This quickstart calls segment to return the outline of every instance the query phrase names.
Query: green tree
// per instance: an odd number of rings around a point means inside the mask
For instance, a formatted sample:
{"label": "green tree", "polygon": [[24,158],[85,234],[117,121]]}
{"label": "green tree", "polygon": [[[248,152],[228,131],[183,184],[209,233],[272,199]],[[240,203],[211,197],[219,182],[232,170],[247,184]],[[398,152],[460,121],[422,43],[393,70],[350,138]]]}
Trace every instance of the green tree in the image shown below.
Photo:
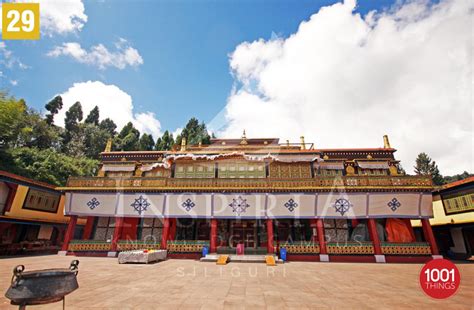
{"label": "green tree", "polygon": [[58,95],[57,95],[50,101],[45,105],[46,110],[50,112],[49,114],[46,114],[46,123],[51,126],[54,122],[54,117],[62,108],[63,104],[62,97]]}
{"label": "green tree", "polygon": [[85,148],[84,152],[85,156],[89,158],[98,159],[100,155],[100,153],[104,151],[108,139],[113,136],[105,129],[100,128],[100,126],[96,126],[92,124],[81,124],[83,135],[84,133],[84,140]]}
{"label": "green tree", "polygon": [[452,176],[444,176],[443,179],[446,184],[449,183],[466,179],[466,178],[474,176],[474,174],[472,174],[466,171],[462,172],[464,173],[454,175]]}
{"label": "green tree", "polygon": [[131,122],[130,122],[125,125],[117,136],[116,136],[114,144],[118,150],[125,151],[133,151],[139,149],[139,144],[140,132],[135,128]]}
{"label": "green tree", "polygon": [[99,110],[98,106],[95,106],[90,112],[86,118],[84,122],[88,124],[93,124],[97,126],[99,125]]}
{"label": "green tree", "polygon": [[182,137],[186,138],[188,144],[192,145],[197,144],[200,142],[203,144],[209,144],[211,138],[204,123],[199,124],[199,121],[193,117],[188,122],[185,127],[182,131],[180,135],[177,136],[176,141],[177,145],[181,144]]}
{"label": "green tree", "polygon": [[142,151],[150,151],[154,149],[155,143],[153,138],[151,134],[149,134],[143,133],[139,141],[139,150]]}
{"label": "green tree", "polygon": [[437,165],[435,161],[431,161],[433,160],[425,153],[420,153],[417,158],[416,161],[416,165],[414,166],[415,172],[418,175],[431,175],[434,184],[437,185],[443,185],[444,183],[443,177],[442,177],[440,173]]}
{"label": "green tree", "polygon": [[5,148],[12,147],[16,147],[19,139],[19,137],[23,130],[25,123],[27,112],[27,106],[23,99],[17,100],[13,97],[9,97],[5,92],[2,92],[0,98],[0,147]]}
{"label": "green tree", "polygon": [[107,119],[102,120],[99,125],[100,129],[102,129],[108,132],[111,136],[115,136],[116,132],[117,125],[109,118],[105,118]]}
{"label": "green tree", "polygon": [[155,146],[155,150],[163,151],[170,150],[173,146],[175,142],[172,133],[170,134],[168,130],[166,130],[161,138],[158,138],[157,142]]}
{"label": "green tree", "polygon": [[76,103],[72,105],[66,113],[65,120],[65,124],[64,143],[67,148],[67,144],[71,141],[73,134],[78,134],[79,132],[79,124],[82,120],[83,118],[83,114],[82,107],[80,103],[81,102],[76,102]]}
{"label": "green tree", "polygon": [[5,160],[0,161],[0,169],[1,169],[27,177],[60,186],[65,185],[67,180],[70,176],[91,176],[95,175],[99,163],[98,161],[85,158],[75,158],[59,153],[52,149],[48,149],[42,150],[35,148],[22,147],[9,150],[3,155]]}

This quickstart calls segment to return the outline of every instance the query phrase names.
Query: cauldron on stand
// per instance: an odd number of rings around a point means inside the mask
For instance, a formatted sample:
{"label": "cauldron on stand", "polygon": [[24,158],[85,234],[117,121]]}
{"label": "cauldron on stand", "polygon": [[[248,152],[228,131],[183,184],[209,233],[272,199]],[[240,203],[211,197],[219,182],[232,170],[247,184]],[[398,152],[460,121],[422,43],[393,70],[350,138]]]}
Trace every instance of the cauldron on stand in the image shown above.
{"label": "cauldron on stand", "polygon": [[5,295],[10,300],[12,305],[19,305],[19,309],[25,309],[26,305],[32,305],[47,304],[63,300],[63,310],[65,305],[65,296],[78,288],[77,277],[79,260],[73,260],[69,268],[55,269],[49,269],[24,272],[25,268],[24,265],[19,265],[14,268],[11,284]]}

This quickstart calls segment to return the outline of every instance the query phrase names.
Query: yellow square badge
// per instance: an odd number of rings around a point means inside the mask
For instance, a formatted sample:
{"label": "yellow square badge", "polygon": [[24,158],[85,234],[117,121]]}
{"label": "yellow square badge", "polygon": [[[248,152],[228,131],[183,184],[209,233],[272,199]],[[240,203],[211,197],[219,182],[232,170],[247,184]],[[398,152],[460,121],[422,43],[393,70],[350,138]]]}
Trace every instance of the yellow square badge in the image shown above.
{"label": "yellow square badge", "polygon": [[40,18],[39,3],[2,3],[2,40],[38,40],[40,37]]}

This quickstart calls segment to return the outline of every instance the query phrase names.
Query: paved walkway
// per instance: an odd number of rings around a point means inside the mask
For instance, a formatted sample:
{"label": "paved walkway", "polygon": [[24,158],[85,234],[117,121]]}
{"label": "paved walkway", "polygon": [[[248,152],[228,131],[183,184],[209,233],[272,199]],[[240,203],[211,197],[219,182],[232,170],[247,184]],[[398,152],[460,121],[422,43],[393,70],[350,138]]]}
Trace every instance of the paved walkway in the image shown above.
{"label": "paved walkway", "polygon": [[[303,309],[307,308],[336,309],[424,308],[429,309],[474,309],[474,264],[458,264],[462,276],[460,288],[456,295],[447,300],[438,301],[426,296],[419,287],[418,278],[421,265],[415,264],[310,263],[294,262],[267,268],[263,263],[233,263],[223,266],[190,260],[171,260],[151,265],[119,265],[115,258],[84,258],[80,259],[78,280],[81,287],[66,298],[66,309],[74,309],[90,307],[97,308],[130,309],[178,309],[192,308],[210,309],[233,308],[263,309],[286,308]],[[73,257],[47,256],[21,258],[0,259],[0,309],[14,309],[4,297],[4,293],[8,288],[13,267],[19,264],[24,264],[27,270],[58,267],[68,267]],[[61,302],[46,306],[33,306],[29,309],[61,309]]]}

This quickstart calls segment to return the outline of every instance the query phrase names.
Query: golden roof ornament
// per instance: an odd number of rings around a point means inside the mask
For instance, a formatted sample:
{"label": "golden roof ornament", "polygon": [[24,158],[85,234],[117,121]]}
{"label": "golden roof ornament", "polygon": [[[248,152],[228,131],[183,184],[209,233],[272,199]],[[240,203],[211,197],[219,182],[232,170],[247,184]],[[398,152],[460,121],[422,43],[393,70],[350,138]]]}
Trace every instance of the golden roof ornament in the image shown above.
{"label": "golden roof ornament", "polygon": [[183,137],[182,136],[181,145],[180,151],[184,152],[185,150],[186,152],[186,139],[187,138]]}
{"label": "golden roof ornament", "polygon": [[301,147],[300,145],[301,150],[305,150],[306,148],[305,144],[305,140],[304,136],[301,136],[300,139]]}
{"label": "golden roof ornament", "polygon": [[243,131],[242,140],[240,141],[240,145],[246,145],[248,144],[246,134],[245,128]]}
{"label": "golden roof ornament", "polygon": [[389,140],[388,135],[384,135],[383,138],[384,144],[384,148],[391,148],[391,146]]}
{"label": "golden roof ornament", "polygon": [[106,146],[104,150],[104,152],[111,152],[112,148],[112,138],[109,138],[107,141]]}

